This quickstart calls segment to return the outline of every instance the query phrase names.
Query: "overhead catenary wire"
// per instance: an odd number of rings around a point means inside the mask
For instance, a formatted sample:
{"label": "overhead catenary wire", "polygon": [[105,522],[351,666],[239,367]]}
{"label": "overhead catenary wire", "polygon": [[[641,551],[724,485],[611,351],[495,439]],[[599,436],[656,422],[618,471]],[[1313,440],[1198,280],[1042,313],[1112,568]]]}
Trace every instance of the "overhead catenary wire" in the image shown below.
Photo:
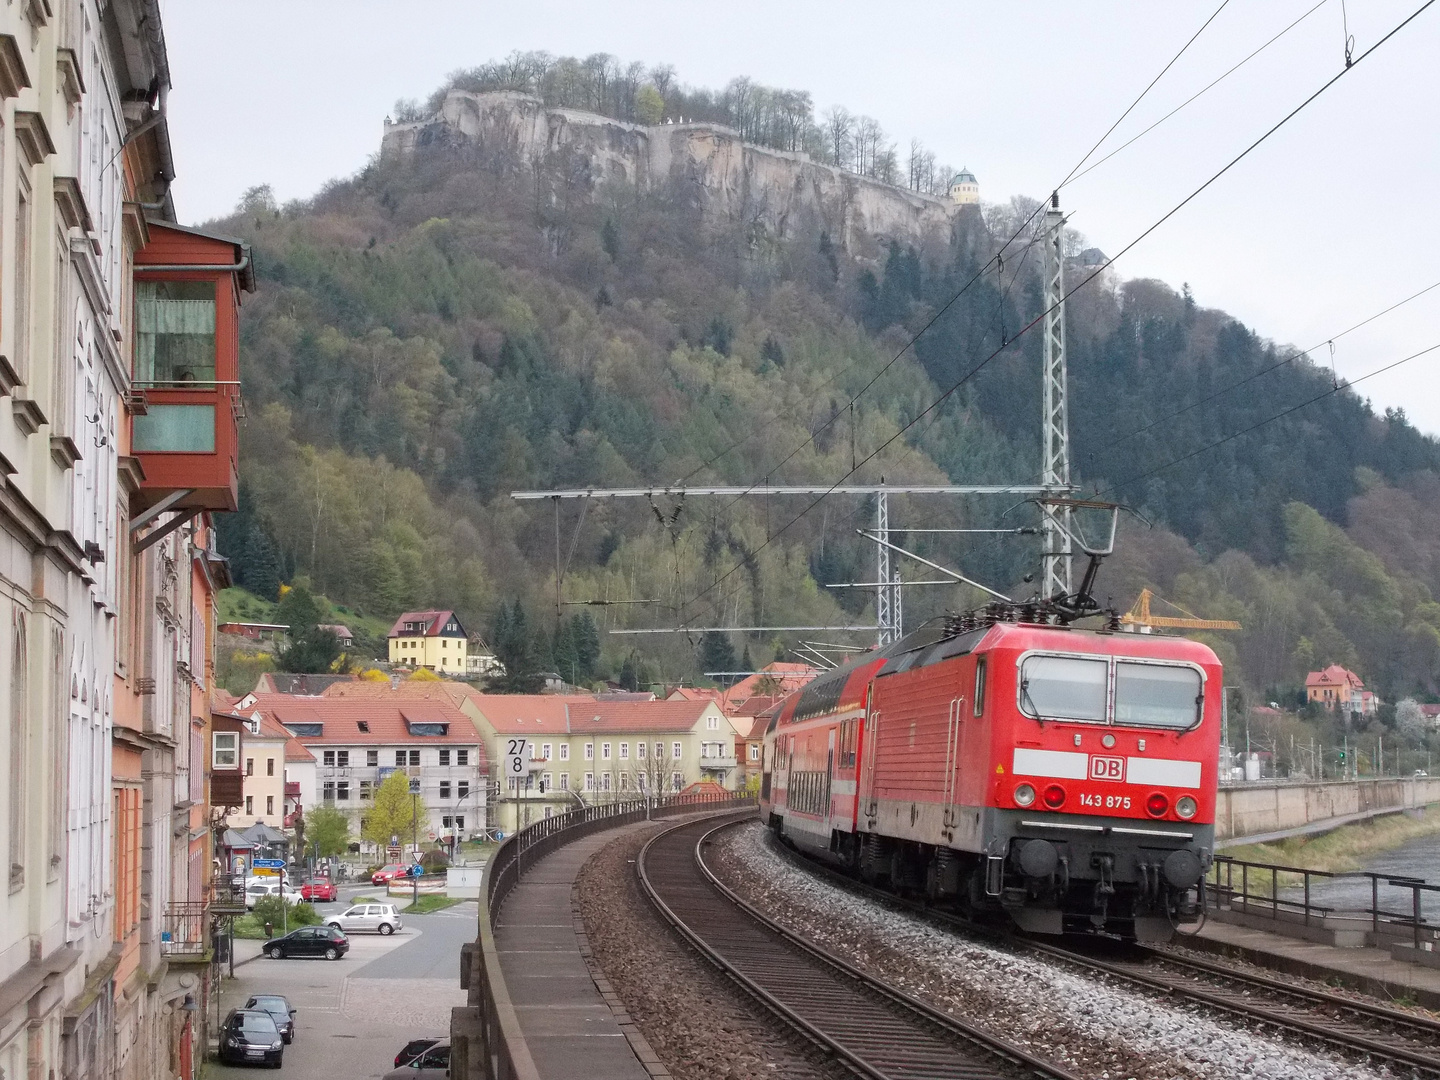
{"label": "overhead catenary wire", "polygon": [[1440,343],[1436,343],[1391,363],[1371,371],[1353,380],[1341,382],[1306,400],[1283,410],[1267,418],[1154,468],[1120,481],[1106,489],[1101,495],[1110,494],[1148,478],[1270,424],[1366,380],[1392,370],[1410,361],[1440,349]]}
{"label": "overhead catenary wire", "polygon": [[[1189,411],[1208,403],[1265,375],[1281,368],[1327,344],[1332,345],[1332,376],[1333,372],[1333,343],[1439,287],[1439,280],[1418,291],[1305,350],[1297,350],[1280,360],[1199,399],[1174,410],[1139,428],[1109,443],[1111,449]],[[1095,459],[1096,451],[1086,455],[1087,461]],[[1333,380],[1338,386],[1339,380],[1336,376]]]}
{"label": "overhead catenary wire", "polygon": [[[1313,92],[1122,248],[1110,262],[1113,263],[1140,243],[1237,165],[1353,69],[1383,46],[1438,1],[1426,0],[1423,4]],[[1004,347],[989,354],[860,462],[863,467],[937,408],[1004,351]],[[1050,311],[1100,276],[1103,268],[1088,275],[1022,328],[1016,335],[1017,339],[1041,322]],[[817,497],[780,529],[772,532],[747,558],[752,558],[805,516],[828,495],[829,491]],[[701,600],[744,565],[743,560],[686,603],[687,607]],[[830,490],[838,487],[857,470],[852,469],[835,481]]]}

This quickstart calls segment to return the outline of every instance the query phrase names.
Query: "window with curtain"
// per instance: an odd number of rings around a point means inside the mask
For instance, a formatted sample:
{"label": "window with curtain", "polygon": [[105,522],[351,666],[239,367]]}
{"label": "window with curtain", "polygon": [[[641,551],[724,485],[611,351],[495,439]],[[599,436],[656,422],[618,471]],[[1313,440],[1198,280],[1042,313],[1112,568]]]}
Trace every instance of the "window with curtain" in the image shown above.
{"label": "window with curtain", "polygon": [[215,379],[216,322],[215,286],[213,282],[143,281],[136,284],[136,308],[135,375],[137,382],[164,385],[184,385],[190,383],[212,383]]}

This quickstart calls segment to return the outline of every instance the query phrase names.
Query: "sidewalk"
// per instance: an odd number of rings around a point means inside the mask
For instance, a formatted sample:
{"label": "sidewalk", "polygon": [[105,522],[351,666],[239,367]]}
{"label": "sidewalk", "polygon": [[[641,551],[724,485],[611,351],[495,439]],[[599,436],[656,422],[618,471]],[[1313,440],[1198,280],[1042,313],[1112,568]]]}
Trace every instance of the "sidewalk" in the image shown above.
{"label": "sidewalk", "polygon": [[1371,947],[1341,948],[1240,925],[1210,919],[1196,936],[1182,935],[1174,939],[1177,944],[1220,955],[1239,958],[1274,971],[1339,984],[1384,999],[1408,999],[1428,1009],[1440,1011],[1440,970],[1392,959],[1387,950]]}

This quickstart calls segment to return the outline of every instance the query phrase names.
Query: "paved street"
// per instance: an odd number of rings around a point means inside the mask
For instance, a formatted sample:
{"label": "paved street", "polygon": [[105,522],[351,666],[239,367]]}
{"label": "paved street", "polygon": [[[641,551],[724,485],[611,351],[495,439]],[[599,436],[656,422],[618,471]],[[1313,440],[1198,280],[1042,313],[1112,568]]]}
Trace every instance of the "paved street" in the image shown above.
{"label": "paved street", "polygon": [[[435,914],[404,917],[405,929],[390,937],[351,933],[351,950],[340,962],[306,959],[272,960],[259,956],[259,941],[236,942],[236,979],[222,984],[221,1016],[256,992],[285,994],[297,1012],[296,1040],[285,1048],[283,1074],[306,1080],[359,1080],[381,1076],[392,1067],[395,1054],[409,1038],[447,1034],[451,1007],[465,1003],[459,984],[460,946],[474,939],[478,905],[468,902]],[[255,1069],[209,1063],[206,1078],[254,1077]],[[319,905],[323,913],[343,910],[343,905]]]}

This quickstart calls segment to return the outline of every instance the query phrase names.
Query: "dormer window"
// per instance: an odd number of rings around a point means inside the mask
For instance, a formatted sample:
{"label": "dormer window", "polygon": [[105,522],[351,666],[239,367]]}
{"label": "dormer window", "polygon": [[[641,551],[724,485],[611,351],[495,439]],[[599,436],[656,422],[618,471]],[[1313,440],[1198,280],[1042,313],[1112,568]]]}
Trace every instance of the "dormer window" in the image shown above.
{"label": "dormer window", "polygon": [[360,733],[369,733],[370,729],[368,721],[357,721],[357,728]]}

